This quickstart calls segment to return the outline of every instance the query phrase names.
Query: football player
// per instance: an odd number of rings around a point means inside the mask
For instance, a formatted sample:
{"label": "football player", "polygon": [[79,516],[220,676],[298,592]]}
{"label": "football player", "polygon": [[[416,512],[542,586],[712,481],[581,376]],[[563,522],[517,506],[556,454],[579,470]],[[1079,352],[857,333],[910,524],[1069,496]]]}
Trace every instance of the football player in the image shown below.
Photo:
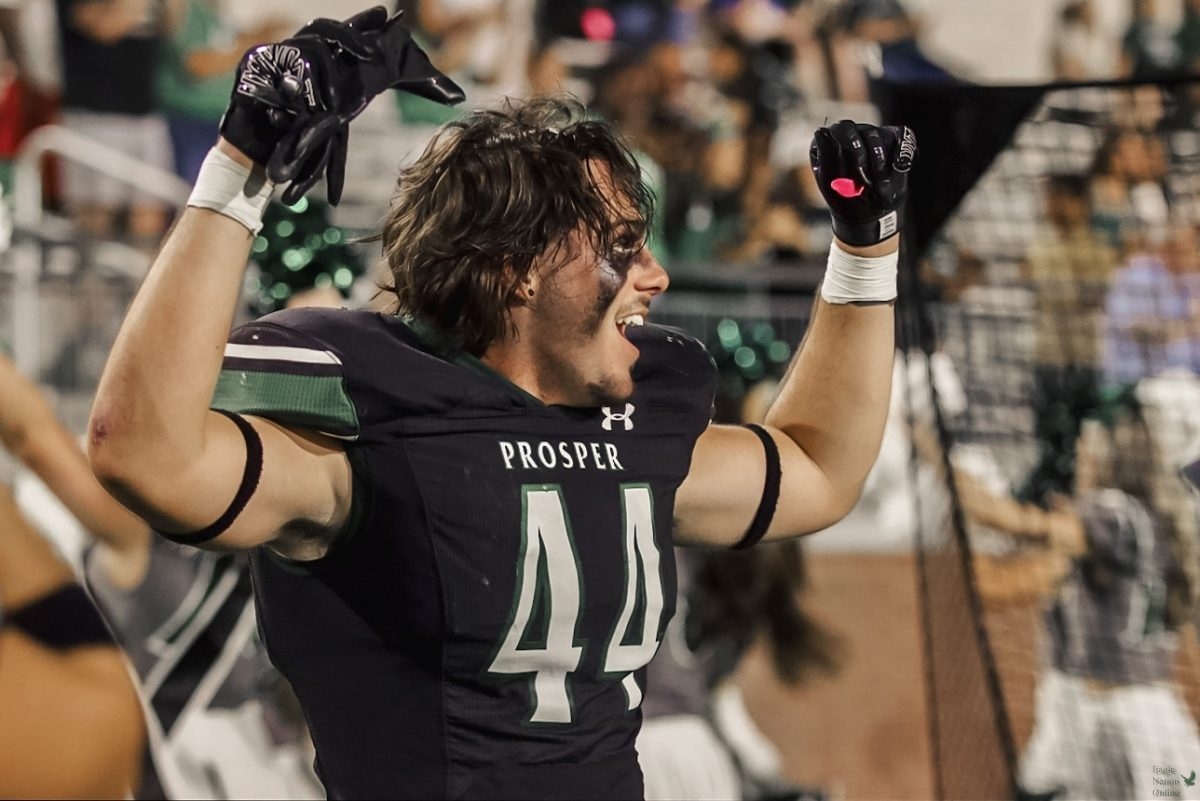
{"label": "football player", "polygon": [[374,96],[391,86],[452,105],[463,97],[381,7],[340,22],[317,20],[289,39],[247,53],[221,131],[188,204],[130,310],[102,378],[89,428],[90,463],[109,490],[171,540],[212,549],[249,549],[265,645],[303,704],[317,751],[317,769],[331,797],[632,798],[643,794],[635,746],[645,672],[675,607],[673,544],[736,548],[820,530],[850,511],[879,448],[890,392],[899,218],[916,149],[911,131],[842,121],[815,132],[812,165],[832,212],[836,241],[806,340],[763,427],[710,426],[715,369],[700,342],[647,322],[651,302],[668,287],[668,275],[644,245],[652,204],[637,164],[614,130],[565,99],[541,99],[466,115],[441,129],[418,160],[402,172],[380,236],[395,298],[393,311],[286,310],[229,332],[253,235],[275,185],[290,182],[282,200],[295,199],[324,175],[331,202],[340,197],[348,124]]}
{"label": "football player", "polygon": [[1077,446],[1073,494],[1049,510],[990,492],[971,474],[955,476],[961,506],[967,519],[1026,541],[1019,554],[1005,557],[977,555],[973,562],[977,589],[985,602],[999,606],[1041,600],[1043,607],[1042,659],[1035,693],[1034,726],[1019,764],[1019,783],[1026,798],[1152,798],[1158,791],[1156,766],[1186,766],[1200,763],[1200,733],[1175,677],[1175,667],[1191,636],[1191,592],[1179,562],[1171,519],[1155,503],[1160,479],[1154,468],[1160,449],[1136,401],[1128,399],[1105,411],[1108,419],[1085,419]]}

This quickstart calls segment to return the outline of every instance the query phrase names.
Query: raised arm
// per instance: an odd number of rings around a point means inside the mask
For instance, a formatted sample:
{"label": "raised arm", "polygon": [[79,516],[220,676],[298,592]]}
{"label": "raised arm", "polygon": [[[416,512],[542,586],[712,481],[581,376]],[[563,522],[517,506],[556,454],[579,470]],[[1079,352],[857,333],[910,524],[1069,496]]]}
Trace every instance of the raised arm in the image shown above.
{"label": "raised arm", "polygon": [[20,373],[9,359],[0,354],[0,443],[25,466],[38,476],[93,537],[116,552],[136,559],[147,547],[150,534],[147,525],[122,506],[100,486],[91,470],[84,452],[76,440],[60,423],[43,394],[30,380]]}
{"label": "raised arm", "polygon": [[1082,550],[1084,539],[1084,530],[1082,521],[1072,505],[1065,503],[1046,510],[1034,504],[1020,502],[1010,496],[993,493],[978,479],[967,473],[956,471],[955,484],[963,514],[971,521],[1011,535],[1019,539],[1046,544],[1058,543],[1074,552]]}
{"label": "raised arm", "polygon": [[[88,451],[94,473],[115,497],[164,533],[188,535],[207,530],[236,511],[236,517],[207,547],[244,548],[272,542],[282,552],[304,557],[343,521],[349,508],[350,472],[344,452],[336,443],[315,433],[289,430],[262,418],[247,418],[251,436],[244,436],[232,419],[210,410],[253,239],[273,189],[263,167],[297,115],[273,115],[274,107],[236,92],[223,122],[223,137],[206,160],[189,203],[164,243],[119,332],[101,379],[89,424]],[[277,86],[289,75],[280,68],[270,72],[247,56],[254,73],[246,77],[246,62],[237,75],[256,85]],[[261,471],[255,476],[252,436],[261,441]],[[301,529],[309,536],[304,542],[290,534]],[[234,505],[238,498],[246,502],[239,513]],[[301,62],[296,68],[303,74],[309,66]],[[258,165],[244,151],[254,152]]]}
{"label": "raised arm", "polygon": [[[207,528],[222,517],[240,491],[246,472],[248,444],[232,420],[209,409],[239,296],[253,234],[247,224],[210,208],[188,207],[170,233],[134,301],[114,345],[99,386],[89,426],[88,446],[93,470],[110,492],[161,531],[187,534]],[[262,442],[262,470],[256,489],[235,522],[211,544],[217,547],[250,547],[273,541],[294,524],[331,530],[343,520],[349,501],[349,468],[341,447],[316,434],[289,430],[263,419],[247,419]],[[250,160],[224,141],[217,148],[227,161],[208,160],[205,169],[223,165],[225,174],[235,176],[239,164],[249,178]],[[279,542],[286,553],[295,543]]]}
{"label": "raised arm", "polygon": [[1049,597],[1070,568],[1071,560],[1086,550],[1086,540],[1082,521],[1072,505],[1066,504],[1047,510],[990,491],[975,477],[960,471],[955,474],[955,484],[963,514],[968,520],[1008,534],[1026,543],[1022,552],[1011,556],[976,554],[973,559],[975,584],[985,603],[994,606],[1028,603]]}
{"label": "raised arm", "polygon": [[375,95],[395,85],[450,103],[462,99],[457,87],[434,69],[404,29],[379,6],[340,22],[317,19],[283,42],[250,49],[239,66],[230,105],[221,123],[222,139],[206,160],[186,209],[161,250],[122,327],[102,378],[89,427],[89,452],[94,472],[115,496],[159,530],[213,548],[246,548],[267,543],[296,559],[318,557],[349,515],[352,481],[348,458],[338,441],[311,431],[291,429],[261,417],[234,419],[210,410],[251,244],[276,180],[291,182],[282,199],[293,203],[324,174],[331,203],[340,196],[348,124]]}
{"label": "raised arm", "polygon": [[[817,531],[835,523],[853,508],[878,454],[888,410],[894,355],[894,309],[899,236],[898,216],[906,194],[907,173],[915,156],[915,143],[908,129],[879,128],[843,121],[817,132],[812,149],[813,170],[833,214],[835,239],[826,274],[806,335],[765,421],[765,430],[778,453],[778,500],[764,538],[774,540]],[[677,540],[680,544],[727,545],[737,543],[749,532],[768,484],[768,457],[756,434],[744,427],[710,426],[695,446],[692,467],[676,498]]]}

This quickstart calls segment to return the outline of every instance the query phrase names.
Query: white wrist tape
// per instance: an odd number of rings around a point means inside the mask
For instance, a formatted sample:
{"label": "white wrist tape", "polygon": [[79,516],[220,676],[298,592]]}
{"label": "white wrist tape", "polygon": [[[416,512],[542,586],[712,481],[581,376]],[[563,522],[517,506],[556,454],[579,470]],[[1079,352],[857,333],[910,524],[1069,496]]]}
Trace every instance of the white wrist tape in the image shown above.
{"label": "white wrist tape", "polygon": [[879,257],[860,257],[845,252],[834,242],[831,246],[824,278],[821,287],[821,296],[827,303],[842,304],[865,301],[891,301],[897,297],[898,251]]}
{"label": "white wrist tape", "polygon": [[237,221],[256,235],[261,228],[263,216],[275,186],[262,175],[257,175],[214,146],[209,152],[202,165],[187,205],[210,209]]}

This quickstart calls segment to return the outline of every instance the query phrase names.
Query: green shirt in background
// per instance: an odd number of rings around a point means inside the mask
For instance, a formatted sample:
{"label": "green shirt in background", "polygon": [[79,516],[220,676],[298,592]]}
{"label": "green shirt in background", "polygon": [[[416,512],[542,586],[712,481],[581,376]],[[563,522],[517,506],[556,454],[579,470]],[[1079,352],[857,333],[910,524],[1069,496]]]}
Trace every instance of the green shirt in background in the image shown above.
{"label": "green shirt in background", "polygon": [[179,29],[168,39],[158,71],[157,86],[160,108],[169,116],[186,116],[204,120],[218,121],[228,105],[234,78],[234,70],[202,80],[190,75],[184,64],[191,53],[201,50],[228,48],[233,41],[235,35],[220,19],[218,10],[212,0],[184,0],[186,9],[183,22]]}

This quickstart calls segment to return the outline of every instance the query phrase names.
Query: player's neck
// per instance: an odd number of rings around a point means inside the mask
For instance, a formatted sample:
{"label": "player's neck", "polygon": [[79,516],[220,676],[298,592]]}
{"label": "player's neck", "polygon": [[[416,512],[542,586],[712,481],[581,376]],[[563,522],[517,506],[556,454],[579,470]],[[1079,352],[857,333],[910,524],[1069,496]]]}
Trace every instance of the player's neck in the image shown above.
{"label": "player's neck", "polygon": [[541,389],[532,361],[517,342],[507,341],[500,343],[494,343],[479,357],[482,363],[528,394],[545,404],[553,403]]}
{"label": "player's neck", "polygon": [[547,380],[546,372],[539,367],[539,362],[528,345],[522,342],[519,337],[494,343],[481,355],[480,360],[483,364],[503,377],[524,392],[546,405],[564,404],[569,405],[572,399],[552,382]]}

